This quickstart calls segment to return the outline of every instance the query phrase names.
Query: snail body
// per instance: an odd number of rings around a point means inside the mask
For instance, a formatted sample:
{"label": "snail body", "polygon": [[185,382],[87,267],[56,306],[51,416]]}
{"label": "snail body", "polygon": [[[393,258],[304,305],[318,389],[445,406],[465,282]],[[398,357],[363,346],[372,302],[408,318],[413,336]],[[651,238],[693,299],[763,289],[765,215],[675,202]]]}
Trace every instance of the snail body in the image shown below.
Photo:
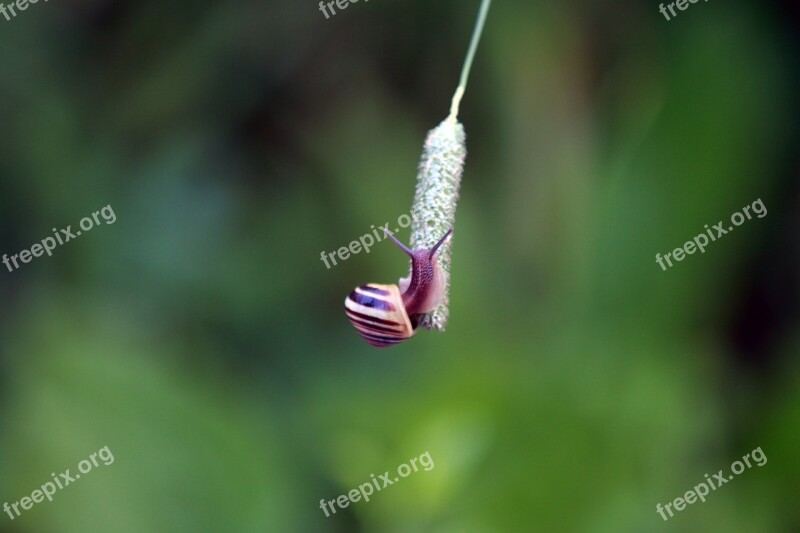
{"label": "snail body", "polygon": [[399,343],[413,336],[417,328],[419,315],[433,311],[439,304],[444,293],[446,282],[445,276],[435,257],[435,253],[453,231],[452,227],[431,249],[410,250],[388,231],[384,230],[392,240],[411,260],[411,272],[408,278],[399,279],[399,285],[386,285],[370,283],[358,287],[349,294],[345,300],[345,309],[347,317],[366,342],[376,347],[388,347]]}

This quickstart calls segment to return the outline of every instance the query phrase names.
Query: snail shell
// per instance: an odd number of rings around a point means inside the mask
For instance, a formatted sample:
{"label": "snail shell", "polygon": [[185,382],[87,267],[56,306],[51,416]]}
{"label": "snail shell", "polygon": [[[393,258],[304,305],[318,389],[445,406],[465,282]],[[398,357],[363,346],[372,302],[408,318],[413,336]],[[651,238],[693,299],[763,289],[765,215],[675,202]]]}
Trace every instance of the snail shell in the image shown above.
{"label": "snail shell", "polygon": [[405,309],[400,291],[397,285],[368,284],[357,288],[349,294],[345,301],[345,310],[348,318],[365,341],[375,347],[388,347],[399,343],[413,336],[415,330]]}

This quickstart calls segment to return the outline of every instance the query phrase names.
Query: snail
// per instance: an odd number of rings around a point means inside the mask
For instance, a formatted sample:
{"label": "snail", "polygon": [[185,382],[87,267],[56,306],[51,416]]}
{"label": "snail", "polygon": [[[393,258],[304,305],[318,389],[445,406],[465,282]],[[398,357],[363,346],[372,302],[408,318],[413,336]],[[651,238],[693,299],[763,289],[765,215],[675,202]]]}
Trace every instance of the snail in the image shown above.
{"label": "snail", "polygon": [[348,318],[361,336],[372,346],[381,348],[396,345],[413,336],[417,328],[419,315],[433,311],[439,304],[444,293],[446,282],[445,275],[434,256],[439,248],[452,233],[451,227],[440,240],[430,249],[411,250],[399,241],[395,236],[385,229],[386,234],[411,260],[411,272],[409,277],[400,279],[399,285],[385,285],[370,283],[358,287],[348,295],[345,301],[345,310]]}

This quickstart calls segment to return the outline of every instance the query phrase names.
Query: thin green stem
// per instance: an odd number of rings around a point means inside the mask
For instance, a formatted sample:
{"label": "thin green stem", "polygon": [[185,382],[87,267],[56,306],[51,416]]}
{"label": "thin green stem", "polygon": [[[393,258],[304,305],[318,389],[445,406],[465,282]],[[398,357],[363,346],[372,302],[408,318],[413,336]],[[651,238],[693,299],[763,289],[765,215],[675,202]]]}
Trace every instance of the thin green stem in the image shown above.
{"label": "thin green stem", "polygon": [[448,120],[452,122],[456,121],[458,113],[460,102],[466,90],[467,82],[471,67],[483,29],[486,17],[492,0],[482,0],[479,13],[473,31],[468,51],[463,65],[459,84],[452,99]]}

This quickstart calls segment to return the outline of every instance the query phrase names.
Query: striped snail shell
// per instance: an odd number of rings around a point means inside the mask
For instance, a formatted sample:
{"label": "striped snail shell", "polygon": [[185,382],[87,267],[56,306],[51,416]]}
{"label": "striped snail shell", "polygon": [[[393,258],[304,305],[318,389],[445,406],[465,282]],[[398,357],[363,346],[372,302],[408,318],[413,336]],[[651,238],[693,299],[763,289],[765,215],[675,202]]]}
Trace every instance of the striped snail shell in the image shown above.
{"label": "striped snail shell", "polygon": [[442,238],[430,249],[411,250],[384,228],[386,234],[411,260],[411,272],[409,277],[401,279],[399,285],[385,285],[370,283],[361,286],[352,291],[345,300],[345,310],[348,318],[361,336],[372,346],[381,348],[395,345],[413,336],[418,326],[417,320],[419,315],[434,310],[439,304],[444,292],[446,280],[444,274],[435,257],[435,253],[452,232],[451,227]]}

